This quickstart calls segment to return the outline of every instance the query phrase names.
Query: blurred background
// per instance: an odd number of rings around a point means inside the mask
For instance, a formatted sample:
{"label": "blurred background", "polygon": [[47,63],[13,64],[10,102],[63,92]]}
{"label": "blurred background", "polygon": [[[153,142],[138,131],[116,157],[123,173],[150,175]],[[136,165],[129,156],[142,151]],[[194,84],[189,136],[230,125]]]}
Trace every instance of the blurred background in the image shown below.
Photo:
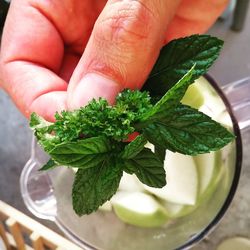
{"label": "blurred background", "polygon": [[[19,177],[23,167],[30,156],[31,137],[32,135],[28,125],[28,121],[22,116],[16,108],[7,94],[0,90],[0,200],[4,201],[30,216],[34,218],[24,205],[21,196],[19,186]],[[219,58],[208,73],[222,86],[228,83],[250,76],[250,17],[248,4],[249,0],[239,0],[237,1],[232,1],[228,8],[222,16],[208,32],[210,34],[218,37],[225,41],[224,48]],[[250,237],[250,197],[249,193],[250,187],[250,158],[249,154],[250,146],[250,131],[245,131],[243,137],[244,150],[243,169],[239,187],[234,200],[230,208],[217,229],[200,244],[194,249],[212,249],[224,238],[236,235],[240,235]],[[4,0],[0,0],[0,37],[5,18],[8,8],[8,3]],[[42,223],[59,232],[53,223],[39,220]]]}

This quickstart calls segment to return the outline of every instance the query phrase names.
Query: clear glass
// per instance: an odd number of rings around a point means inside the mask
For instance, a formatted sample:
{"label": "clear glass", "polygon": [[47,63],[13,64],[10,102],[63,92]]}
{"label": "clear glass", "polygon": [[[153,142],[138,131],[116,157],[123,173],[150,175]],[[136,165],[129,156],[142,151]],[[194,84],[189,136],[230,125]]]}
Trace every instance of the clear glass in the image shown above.
{"label": "clear glass", "polygon": [[54,221],[65,234],[84,249],[115,250],[136,250],[140,249],[147,250],[185,249],[189,248],[198,242],[214,228],[223,216],[230,204],[236,190],[240,174],[242,159],[242,147],[240,129],[247,129],[250,124],[249,96],[249,79],[244,79],[238,82],[226,85],[221,90],[209,76],[202,79],[202,86],[207,94],[205,110],[215,119],[223,123],[228,127],[232,129],[237,137],[235,141],[221,150],[221,158],[219,163],[222,170],[216,179],[217,187],[211,195],[207,195],[199,206],[194,211],[187,215],[178,219],[174,219],[162,227],[149,229],[140,228],[123,223],[111,212],[106,212],[98,211],[90,215],[79,217],[74,213],[71,203],[71,190],[74,177],[74,172],[70,169],[64,167],[60,167],[50,171],[44,172],[39,172],[38,169],[48,160],[48,156],[44,152],[36,143],[35,139],[33,139],[31,157],[25,166],[20,179],[21,191],[24,201],[30,211],[35,215],[40,218]]}

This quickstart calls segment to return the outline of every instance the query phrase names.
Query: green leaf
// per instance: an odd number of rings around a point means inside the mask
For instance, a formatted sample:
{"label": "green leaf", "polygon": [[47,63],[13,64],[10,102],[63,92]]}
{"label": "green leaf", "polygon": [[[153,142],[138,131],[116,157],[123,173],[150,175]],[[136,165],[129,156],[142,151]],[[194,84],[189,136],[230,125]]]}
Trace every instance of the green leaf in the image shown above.
{"label": "green leaf", "polygon": [[158,145],[157,145],[153,148],[155,148],[155,153],[158,158],[164,163],[165,158],[166,156],[166,148],[162,147],[161,147]]}
{"label": "green leaf", "polygon": [[85,139],[75,142],[65,142],[58,145],[53,149],[49,153],[52,158],[57,164],[61,165],[65,165],[70,167],[85,168],[90,168],[97,165],[104,160],[112,149],[111,148],[110,140],[102,136],[97,137],[93,137]]}
{"label": "green leaf", "polygon": [[129,173],[129,174],[134,173],[142,183],[152,187],[160,188],[166,185],[166,175],[162,161],[149,149],[145,147],[142,151],[133,158],[125,161],[124,163],[125,171]]}
{"label": "green leaf", "polygon": [[76,213],[80,216],[85,214],[89,214],[96,210],[114,195],[118,188],[120,180],[122,176],[122,170],[120,166],[117,161],[113,158],[109,158],[102,162],[98,165],[92,168],[84,169],[79,169],[76,174],[73,186],[72,195],[73,203],[73,207]]}
{"label": "green leaf", "polygon": [[44,166],[43,164],[43,167],[38,170],[40,171],[44,171],[53,169],[58,166],[51,158]]}
{"label": "green leaf", "polygon": [[54,148],[59,142],[57,136],[51,134],[52,130],[53,132],[54,124],[47,121],[35,113],[32,113],[30,119],[30,126],[33,131],[34,129],[34,133],[37,139],[39,144],[43,147],[46,152],[47,152]]}
{"label": "green leaf", "polygon": [[30,124],[29,122],[30,127],[34,130],[40,130],[45,129],[43,130],[48,131],[51,125],[52,125],[54,124],[47,121],[35,113],[33,112],[31,115],[30,120]]}
{"label": "green leaf", "polygon": [[193,35],[191,36],[174,40],[172,41],[162,48],[160,55],[157,61],[146,82],[143,87],[143,90],[149,91],[151,95],[164,95],[168,89],[169,89],[186,74],[195,63],[196,65],[192,79],[192,81],[196,79],[205,73],[217,58],[221,49],[223,45],[223,41],[219,40],[218,38],[207,35]]}
{"label": "green leaf", "polygon": [[83,135],[89,137],[102,135],[118,141],[122,141],[127,139],[129,134],[134,132],[133,122],[139,117],[139,115],[147,111],[152,105],[150,101],[150,97],[148,93],[137,90],[132,90],[126,89],[117,95],[115,105],[111,106],[105,98],[94,99],[89,102],[86,106],[82,107],[78,110],[72,111],[64,111],[60,114],[56,114],[55,118],[56,118],[54,129],[55,134],[59,137],[61,141],[76,141]]}
{"label": "green leaf", "polygon": [[126,89],[117,95],[116,100],[115,106],[117,110],[121,113],[123,113],[126,109],[127,113],[129,110],[130,115],[133,114],[137,116],[144,113],[145,112],[150,108],[152,107],[151,100],[149,93],[145,91],[143,92],[136,90],[134,90]]}
{"label": "green leaf", "polygon": [[148,125],[143,131],[145,136],[148,140],[150,142],[161,147],[168,149],[174,152],[178,152],[184,154],[193,155],[205,153],[218,150],[233,140],[236,137],[226,129],[206,115],[188,106],[181,104],[160,120]]}
{"label": "green leaf", "polygon": [[103,153],[107,152],[111,150],[110,140],[106,137],[102,136],[97,136],[99,137],[93,137],[80,140],[76,142],[60,143],[62,144],[58,145],[52,150],[49,153],[54,155],[59,154],[71,155],[72,154],[94,154]]}
{"label": "green leaf", "polygon": [[169,90],[168,91],[149,111],[142,116],[141,115],[140,120],[137,125],[141,123],[139,122],[147,122],[145,123],[151,122],[156,119],[160,119],[162,117],[160,116],[165,116],[168,111],[173,109],[174,108],[178,105],[185,94],[186,91],[189,86],[192,82],[191,80],[194,70],[195,66],[193,66],[173,87]]}
{"label": "green leaf", "polygon": [[123,152],[122,153],[122,158],[125,159],[130,159],[134,157],[143,150],[144,146],[147,142],[146,138],[142,135],[138,135],[134,140],[127,145],[125,147]]}

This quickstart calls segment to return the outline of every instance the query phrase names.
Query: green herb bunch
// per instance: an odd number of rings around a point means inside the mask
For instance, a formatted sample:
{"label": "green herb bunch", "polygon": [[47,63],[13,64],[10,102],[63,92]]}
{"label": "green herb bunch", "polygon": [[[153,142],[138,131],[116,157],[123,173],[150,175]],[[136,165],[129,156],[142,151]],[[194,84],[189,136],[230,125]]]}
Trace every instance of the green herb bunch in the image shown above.
{"label": "green herb bunch", "polygon": [[[111,106],[105,99],[92,100],[86,106],[74,111],[64,111],[55,115],[56,120],[53,124],[46,121],[35,113],[31,114],[30,126],[34,131],[39,143],[51,157],[48,163],[43,166],[42,170],[47,170],[59,166],[73,167],[77,169],[72,191],[73,208],[78,215],[90,214],[113,196],[118,188],[120,180],[124,171],[130,174],[135,174],[142,183],[152,187],[160,188],[166,185],[166,175],[163,164],[166,150],[191,155],[199,154],[217,150],[223,147],[234,139],[234,135],[202,112],[181,103],[181,100],[190,84],[196,79],[205,73],[217,57],[222,46],[223,42],[217,38],[206,35],[194,35],[189,37],[174,40],[163,48],[157,61],[143,88],[143,91],[126,89],[117,96],[115,105]],[[127,137],[134,132],[140,133],[133,141],[129,142]],[[149,142],[155,146],[154,152],[144,146]]]}

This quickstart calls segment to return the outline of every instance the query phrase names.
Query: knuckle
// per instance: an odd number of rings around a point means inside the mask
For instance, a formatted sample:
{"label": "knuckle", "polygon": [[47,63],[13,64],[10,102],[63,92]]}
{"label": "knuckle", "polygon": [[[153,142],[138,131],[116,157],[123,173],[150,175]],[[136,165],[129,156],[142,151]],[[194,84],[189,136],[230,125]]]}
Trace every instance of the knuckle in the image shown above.
{"label": "knuckle", "polygon": [[104,72],[109,75],[115,76],[115,79],[122,83],[135,82],[135,78],[131,81],[135,67],[138,61],[144,62],[152,55],[157,37],[155,34],[158,32],[158,19],[157,12],[149,5],[147,1],[143,1],[129,0],[125,1],[119,0],[114,0],[103,10],[96,23],[92,35],[93,43],[96,50],[100,52],[90,56],[95,59],[89,68],[94,68],[100,72]]}
{"label": "knuckle", "polygon": [[102,30],[96,34],[100,34],[104,40],[108,41],[114,44],[119,44],[119,46],[126,45],[135,45],[144,41],[148,40],[150,37],[150,31],[154,25],[155,19],[152,11],[144,4],[139,1],[133,1],[129,4],[125,1],[115,1],[110,9],[112,9],[111,13],[102,19],[99,26]]}

